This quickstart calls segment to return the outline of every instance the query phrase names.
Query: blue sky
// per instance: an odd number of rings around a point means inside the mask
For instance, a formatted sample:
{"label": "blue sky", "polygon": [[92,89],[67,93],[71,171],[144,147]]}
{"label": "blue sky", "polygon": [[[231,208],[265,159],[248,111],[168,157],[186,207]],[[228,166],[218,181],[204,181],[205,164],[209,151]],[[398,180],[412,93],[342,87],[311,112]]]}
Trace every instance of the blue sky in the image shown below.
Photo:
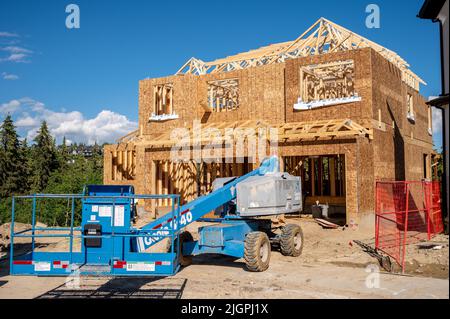
{"label": "blue sky", "polygon": [[[422,86],[421,93],[426,97],[440,94],[439,47],[438,24],[415,18],[424,0],[384,1],[361,0],[335,1],[193,1],[164,1],[48,0],[44,1],[0,0],[0,107],[10,110],[19,122],[21,134],[32,138],[35,120],[51,118],[53,133],[59,137],[63,134],[76,141],[111,141],[135,127],[137,119],[138,83],[140,79],[174,74],[181,65],[192,56],[206,61],[273,43],[295,39],[321,15],[396,52],[409,62],[413,71],[423,78],[429,85]],[[365,7],[371,3],[378,4],[381,11],[381,29],[368,29],[365,25]],[[80,6],[80,29],[66,29],[66,5],[74,3]],[[73,127],[56,125],[67,118]]]}

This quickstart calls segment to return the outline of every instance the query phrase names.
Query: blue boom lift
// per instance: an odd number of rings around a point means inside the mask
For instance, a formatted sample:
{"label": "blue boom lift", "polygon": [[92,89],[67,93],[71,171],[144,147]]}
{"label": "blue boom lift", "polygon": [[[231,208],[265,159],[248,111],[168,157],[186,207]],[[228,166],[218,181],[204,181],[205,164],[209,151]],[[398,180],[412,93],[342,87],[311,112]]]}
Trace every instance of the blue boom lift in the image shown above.
{"label": "blue boom lift", "polygon": [[[269,266],[271,246],[277,246],[283,255],[292,256],[300,256],[303,245],[303,234],[299,225],[291,224],[275,227],[270,220],[275,215],[297,212],[302,208],[300,178],[279,172],[279,164],[276,156],[264,159],[259,168],[241,177],[225,178],[216,179],[213,184],[213,191],[179,207],[179,195],[135,195],[133,186],[113,185],[88,185],[81,195],[69,195],[39,194],[13,197],[11,236],[10,271],[12,275],[48,275],[64,276],[76,272],[83,275],[142,275],[174,275],[180,267],[189,264],[192,256],[207,253],[222,254],[244,259],[249,271],[265,271]],[[70,227],[36,227],[37,203],[48,198],[71,201],[71,220]],[[167,198],[172,200],[172,211],[141,228],[133,228],[133,220],[136,216],[136,199],[157,199]],[[19,232],[14,232],[15,205],[18,200],[32,200],[32,228]],[[63,252],[49,252],[36,250],[36,238],[48,238],[59,237],[68,239],[68,250]],[[31,252],[14,258],[14,238],[31,238],[32,244]],[[195,221],[213,221],[214,224],[199,228],[197,242],[184,228]],[[165,238],[170,238],[167,252],[151,252],[151,247]],[[75,228],[74,221],[77,200],[81,202],[81,226]],[[213,210],[221,217],[210,220],[201,217]]]}

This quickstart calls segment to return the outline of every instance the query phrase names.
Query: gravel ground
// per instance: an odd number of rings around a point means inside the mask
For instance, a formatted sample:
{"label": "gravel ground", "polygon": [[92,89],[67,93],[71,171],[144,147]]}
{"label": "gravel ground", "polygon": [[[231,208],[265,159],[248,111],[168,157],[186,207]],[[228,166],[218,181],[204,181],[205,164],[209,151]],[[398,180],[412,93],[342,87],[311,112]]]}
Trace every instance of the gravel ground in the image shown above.
{"label": "gravel ground", "polygon": [[[371,277],[371,270],[378,269],[378,261],[362,250],[353,240],[360,240],[368,244],[374,244],[373,230],[361,228],[357,230],[348,228],[324,229],[311,218],[288,219],[288,223],[299,223],[303,229],[305,241],[302,255],[298,258],[282,256],[278,251],[272,250],[270,268],[262,273],[246,272],[243,260],[217,255],[194,256],[192,265],[184,268],[173,277],[161,278],[138,278],[132,279],[81,277],[78,288],[74,290],[71,284],[66,285],[67,278],[61,278],[8,276],[8,265],[6,261],[0,262],[0,298],[34,298],[38,297],[55,298],[66,296],[102,297],[193,298],[393,298],[449,298],[448,262],[449,240],[447,235],[438,235],[429,242],[423,242],[407,246],[406,274],[388,273],[381,269],[377,277]],[[59,250],[67,247],[67,241],[57,241],[53,240],[41,243],[41,250]],[[196,238],[196,228],[204,223],[196,223],[188,227]],[[159,252],[166,246],[164,242],[154,249]],[[22,243],[25,250],[27,244]]]}

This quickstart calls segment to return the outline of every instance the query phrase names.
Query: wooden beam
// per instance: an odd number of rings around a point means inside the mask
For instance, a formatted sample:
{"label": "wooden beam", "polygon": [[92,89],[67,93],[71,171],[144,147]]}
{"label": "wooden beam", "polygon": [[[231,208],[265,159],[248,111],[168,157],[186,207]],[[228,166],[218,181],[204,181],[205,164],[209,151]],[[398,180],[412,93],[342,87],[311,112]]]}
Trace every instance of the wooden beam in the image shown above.
{"label": "wooden beam", "polygon": [[311,158],[310,157],[310,162],[309,167],[310,165],[310,170],[311,188],[311,196],[315,196],[315,159]]}
{"label": "wooden beam", "polygon": [[330,195],[332,196],[336,196],[336,191],[335,186],[336,182],[335,177],[335,158],[333,157],[329,157],[329,170],[330,188]]}
{"label": "wooden beam", "polygon": [[[174,194],[174,189],[175,177],[174,175],[176,171],[174,168],[175,163],[171,161],[170,163],[169,161],[169,182],[168,180],[169,186],[169,194]],[[168,206],[172,206],[172,200],[171,198],[168,202]]]}
{"label": "wooden beam", "polygon": [[[163,193],[164,195],[168,195],[169,191],[169,161],[167,160],[165,160],[163,166],[164,181],[163,184]],[[167,198],[165,198],[163,202],[164,204],[162,205],[167,206],[168,206],[168,202],[169,202]]]}
{"label": "wooden beam", "polygon": [[117,180],[122,181],[123,179],[123,151],[118,151],[117,154],[118,152],[117,171]]}
{"label": "wooden beam", "polygon": [[[157,170],[158,174],[157,185],[157,194],[162,195],[163,193],[163,172],[162,161],[157,161]],[[158,199],[158,206],[162,206],[163,204],[163,199]]]}
{"label": "wooden beam", "polygon": [[[158,194],[157,189],[157,168],[156,161],[152,160],[150,162],[150,193],[153,194]],[[155,200],[151,200],[151,204],[150,207],[151,211],[153,214],[152,218],[156,218],[156,206],[158,205]]]}
{"label": "wooden beam", "polygon": [[117,151],[113,151],[112,154],[112,180],[115,181],[117,180],[117,155]]}

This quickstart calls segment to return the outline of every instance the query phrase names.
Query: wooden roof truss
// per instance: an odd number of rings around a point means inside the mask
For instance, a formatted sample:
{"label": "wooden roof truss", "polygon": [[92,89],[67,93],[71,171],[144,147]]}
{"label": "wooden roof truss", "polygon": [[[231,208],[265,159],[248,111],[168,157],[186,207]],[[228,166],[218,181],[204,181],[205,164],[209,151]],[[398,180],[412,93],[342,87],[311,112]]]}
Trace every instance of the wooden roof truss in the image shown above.
{"label": "wooden roof truss", "polygon": [[423,80],[410,70],[407,62],[394,52],[322,17],[317,21],[295,40],[271,45],[209,62],[205,62],[194,57],[190,59],[180,68],[176,74],[188,74],[201,75],[211,73],[219,73],[243,69],[251,67],[276,63],[284,62],[289,59],[339,51],[343,51],[370,47],[378,52],[395,65],[402,71],[402,80],[414,89],[419,90],[420,83],[426,84]]}

